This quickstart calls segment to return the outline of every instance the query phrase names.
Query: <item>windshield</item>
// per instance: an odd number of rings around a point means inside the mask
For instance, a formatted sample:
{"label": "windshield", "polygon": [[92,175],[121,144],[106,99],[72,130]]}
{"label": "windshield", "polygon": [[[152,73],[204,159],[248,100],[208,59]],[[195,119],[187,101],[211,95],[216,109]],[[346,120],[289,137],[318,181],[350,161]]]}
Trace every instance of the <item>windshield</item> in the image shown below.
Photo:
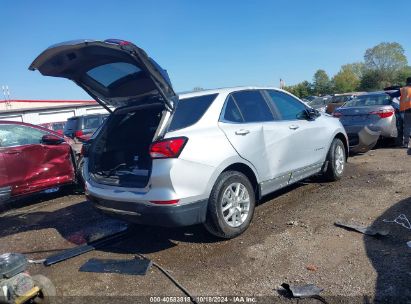
{"label": "windshield", "polygon": [[392,100],[390,96],[387,94],[372,94],[368,95],[360,95],[349,101],[345,104],[345,107],[352,107],[365,106],[386,105],[390,105]]}

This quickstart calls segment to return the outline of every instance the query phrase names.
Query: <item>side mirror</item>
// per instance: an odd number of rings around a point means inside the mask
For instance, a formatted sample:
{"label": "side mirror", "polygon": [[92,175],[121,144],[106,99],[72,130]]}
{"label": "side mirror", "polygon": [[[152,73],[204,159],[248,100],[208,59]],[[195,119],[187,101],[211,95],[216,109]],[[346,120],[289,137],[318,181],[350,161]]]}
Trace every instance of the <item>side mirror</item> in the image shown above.
{"label": "side mirror", "polygon": [[305,110],[306,114],[306,118],[309,120],[314,120],[320,116],[321,115],[320,112],[315,109],[311,108],[308,108]]}
{"label": "side mirror", "polygon": [[44,135],[41,140],[41,143],[48,145],[57,145],[62,143],[63,141],[64,143],[64,139],[61,138],[57,136],[49,134],[45,135]]}

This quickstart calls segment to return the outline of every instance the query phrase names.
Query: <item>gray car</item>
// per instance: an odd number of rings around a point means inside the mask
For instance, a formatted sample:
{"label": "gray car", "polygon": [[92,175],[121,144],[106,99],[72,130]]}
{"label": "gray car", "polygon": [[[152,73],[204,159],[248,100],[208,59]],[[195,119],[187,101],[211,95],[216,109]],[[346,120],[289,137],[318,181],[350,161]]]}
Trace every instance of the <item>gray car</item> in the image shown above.
{"label": "gray car", "polygon": [[376,92],[360,95],[347,102],[341,107],[336,109],[333,115],[339,118],[345,129],[348,135],[350,146],[350,151],[355,152],[365,152],[373,148],[376,144],[379,138],[397,139],[401,131],[401,117],[399,113],[399,105],[397,100],[389,95],[389,92],[381,91],[383,92]]}
{"label": "gray car", "polygon": [[99,131],[95,133],[84,150],[85,158],[83,173],[87,198],[100,210],[109,215],[142,224],[166,226],[179,226],[203,223],[210,233],[223,238],[233,238],[247,229],[253,216],[256,203],[263,196],[313,175],[322,174],[329,180],[338,180],[343,175],[348,151],[348,141],[343,127],[338,120],[308,107],[297,98],[287,92],[269,87],[240,87],[194,92],[178,96],[174,92],[166,72],[140,48],[128,42],[119,40],[97,41],[88,40],[65,43],[47,49],[29,67],[45,75],[72,79],[105,107],[116,108]]}

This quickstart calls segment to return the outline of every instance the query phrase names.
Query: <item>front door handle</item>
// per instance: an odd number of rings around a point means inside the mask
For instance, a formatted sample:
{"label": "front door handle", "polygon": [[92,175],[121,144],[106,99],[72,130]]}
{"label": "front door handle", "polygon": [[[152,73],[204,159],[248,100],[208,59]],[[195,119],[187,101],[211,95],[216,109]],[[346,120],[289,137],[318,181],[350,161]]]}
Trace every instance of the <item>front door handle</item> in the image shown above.
{"label": "front door handle", "polygon": [[300,127],[297,125],[291,125],[290,124],[289,129],[294,130],[296,130]]}
{"label": "front door handle", "polygon": [[251,132],[248,130],[242,129],[235,132],[236,135],[243,135],[243,136],[248,134],[249,133]]}

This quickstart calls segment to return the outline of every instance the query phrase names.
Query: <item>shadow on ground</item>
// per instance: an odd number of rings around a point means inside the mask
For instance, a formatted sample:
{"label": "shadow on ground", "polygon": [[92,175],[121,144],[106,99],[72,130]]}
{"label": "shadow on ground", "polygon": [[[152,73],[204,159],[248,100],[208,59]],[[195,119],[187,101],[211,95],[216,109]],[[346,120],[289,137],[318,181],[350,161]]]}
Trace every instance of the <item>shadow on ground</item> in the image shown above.
{"label": "shadow on ground", "polygon": [[4,203],[0,203],[0,215],[11,210],[18,209],[18,208],[35,206],[44,202],[48,201],[69,195],[75,195],[84,194],[84,190],[80,186],[76,185],[66,185],[61,187],[57,192],[50,193],[46,193],[42,192],[23,196],[12,199]]}
{"label": "shadow on ground", "polygon": [[386,222],[383,220],[393,221],[396,217],[399,223],[404,223],[405,226],[410,225],[404,220],[398,219],[401,214],[405,215],[411,221],[411,197],[399,202],[387,210],[373,222],[372,227],[378,229],[389,230],[389,235],[379,239],[369,236],[363,236],[367,254],[375,269],[378,275],[375,290],[375,303],[411,303],[411,250],[406,243],[411,240],[411,230],[397,223],[393,222]]}
{"label": "shadow on ground", "polygon": [[[24,232],[32,231],[35,233],[43,229],[54,229],[66,240],[75,245],[83,244],[88,240],[87,236],[91,233],[95,233],[97,226],[104,230],[107,236],[110,230],[116,231],[119,222],[125,224],[124,222],[112,220],[105,215],[100,213],[87,201],[80,202],[63,208],[56,208],[51,204],[47,205],[52,211],[35,211],[38,209],[43,208],[40,203],[62,195],[60,194],[52,194],[54,195],[32,197],[30,201],[34,208],[22,209],[15,209],[0,215],[0,238]],[[124,238],[115,241],[111,244],[99,249],[103,251],[119,253],[126,253],[130,254],[137,253],[147,254],[157,252],[173,247],[179,242],[198,243],[212,243],[225,241],[214,237],[207,232],[202,225],[176,228],[168,228],[152,226],[134,225],[129,224],[128,232]],[[275,192],[263,198],[257,205],[265,204],[271,200],[305,185],[305,183],[297,183],[284,189]],[[40,252],[52,252],[60,250],[65,248],[52,248]],[[25,206],[28,205],[24,200],[12,207]],[[34,253],[41,253],[38,251],[34,252],[23,252],[27,254]],[[39,208],[33,204],[39,204]],[[68,243],[66,247],[71,247]]]}
{"label": "shadow on ground", "polygon": [[[77,245],[83,243],[86,235],[93,231],[93,227],[100,226],[104,231],[117,230],[120,221],[112,220],[106,216],[97,212],[89,202],[85,201],[67,207],[48,212],[46,211],[33,211],[26,213],[23,212],[6,214],[0,216],[0,238],[19,233],[30,231],[37,231],[50,228],[57,230],[62,237],[72,243]],[[177,228],[168,228],[133,225],[129,225],[128,231],[126,237],[122,240],[113,242],[113,246],[107,246],[102,250],[125,253],[150,253],[160,251],[175,246],[174,241],[182,241],[198,243],[209,243],[218,241],[207,233],[201,225]]]}

